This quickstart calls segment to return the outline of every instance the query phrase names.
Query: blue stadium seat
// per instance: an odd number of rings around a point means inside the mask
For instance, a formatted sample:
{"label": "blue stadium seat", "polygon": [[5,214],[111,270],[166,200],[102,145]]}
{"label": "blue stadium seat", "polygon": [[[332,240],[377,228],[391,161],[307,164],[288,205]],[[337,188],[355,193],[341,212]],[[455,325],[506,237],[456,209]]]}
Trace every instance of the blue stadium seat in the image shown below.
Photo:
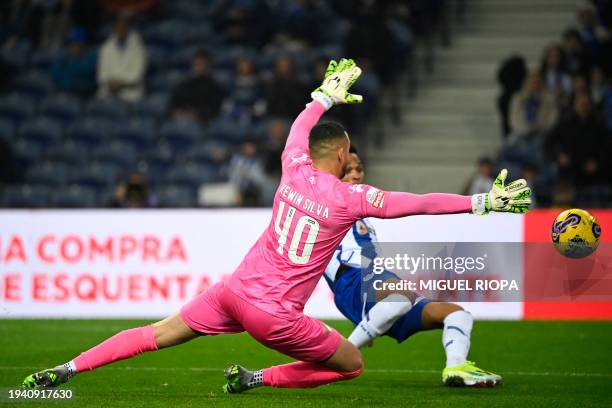
{"label": "blue stadium seat", "polygon": [[207,136],[222,143],[236,145],[242,142],[246,136],[249,130],[247,126],[238,123],[234,121],[222,118],[219,118],[212,122],[207,129]]}
{"label": "blue stadium seat", "polygon": [[55,143],[59,143],[62,137],[62,127],[59,121],[52,119],[43,117],[39,117],[21,125],[19,130],[20,138],[38,141],[44,145],[49,146]]}
{"label": "blue stadium seat", "polygon": [[8,118],[0,118],[0,139],[2,139],[10,142],[16,139],[16,129],[12,120]]}
{"label": "blue stadium seat", "polygon": [[173,121],[163,125],[158,135],[169,144],[173,151],[182,152],[194,146],[199,141],[203,140],[204,132],[202,127],[196,123],[191,121]]}
{"label": "blue stadium seat", "polygon": [[88,144],[92,149],[112,139],[115,127],[115,123],[109,119],[101,118],[87,118],[74,124],[68,129],[67,134],[70,138]]}
{"label": "blue stadium seat", "polygon": [[31,184],[42,185],[53,187],[61,186],[67,184],[69,172],[69,167],[64,163],[48,161],[43,161],[43,162],[36,164],[28,170],[25,177],[27,182]]}
{"label": "blue stadium seat", "polygon": [[113,163],[120,168],[126,168],[134,164],[137,160],[137,152],[131,145],[117,140],[115,140],[103,145],[94,151],[92,157],[98,161],[109,163]]}
{"label": "blue stadium seat", "polygon": [[2,47],[0,50],[0,62],[11,67],[15,69],[21,69],[25,68],[28,62],[29,56],[29,51],[28,47],[18,47],[14,48]]}
{"label": "blue stadium seat", "polygon": [[115,164],[104,162],[93,162],[73,174],[70,181],[73,183],[97,189],[102,189],[107,188],[116,181],[119,174],[119,167]]}
{"label": "blue stadium seat", "polygon": [[86,106],[86,112],[88,116],[92,117],[109,119],[110,120],[120,120],[125,118],[128,113],[128,105],[124,102],[111,97],[107,98],[96,98],[89,101]]}
{"label": "blue stadium seat", "polygon": [[2,206],[9,208],[42,208],[51,206],[53,197],[53,189],[49,187],[40,185],[35,186],[24,184],[26,185],[12,186],[5,189],[2,193]]}
{"label": "blue stadium seat", "polygon": [[160,206],[162,207],[177,208],[187,208],[196,206],[196,194],[195,190],[188,187],[172,185],[165,185],[167,186],[162,186],[156,189],[156,192],[159,198]]}
{"label": "blue stadium seat", "polygon": [[151,149],[148,153],[144,155],[143,159],[137,168],[145,175],[146,175],[148,180],[154,181],[162,179],[174,164],[174,158],[173,153],[166,144],[161,143]]}
{"label": "blue stadium seat", "polygon": [[176,69],[168,69],[166,70],[162,70],[154,74],[151,79],[149,83],[149,89],[153,92],[170,92],[179,82],[188,77],[189,73],[184,70]]}
{"label": "blue stadium seat", "polygon": [[148,45],[147,49],[148,67],[149,73],[156,72],[161,70],[168,65],[168,53],[163,47],[152,45]]}
{"label": "blue stadium seat", "polygon": [[130,145],[135,149],[141,151],[145,150],[154,143],[157,136],[155,128],[155,124],[153,120],[144,118],[137,117],[118,126],[114,133],[115,140],[117,140]]}
{"label": "blue stadium seat", "polygon": [[31,98],[25,95],[13,93],[7,96],[0,97],[0,117],[7,118],[13,121],[14,124],[18,125],[22,123],[23,121],[34,113],[34,106]]}
{"label": "blue stadium seat", "polygon": [[54,59],[61,53],[61,51],[46,49],[41,48],[34,51],[30,58],[30,64],[36,68],[42,70],[46,70],[50,68],[52,64]]}
{"label": "blue stadium seat", "polygon": [[18,139],[12,143],[13,153],[17,162],[18,166],[23,169],[28,167],[33,164],[38,162],[42,159],[43,155],[43,148],[41,144],[35,141],[24,140],[22,139]]}
{"label": "blue stadium seat", "polygon": [[183,48],[173,54],[170,60],[170,66],[174,69],[183,70],[181,71],[185,72],[189,71],[191,67],[193,58],[197,51],[201,49],[201,46],[195,45],[197,46],[192,46]]}
{"label": "blue stadium seat", "polygon": [[70,182],[78,185],[99,189],[107,188],[116,181],[118,175],[120,170],[116,164],[107,162],[93,162],[73,174],[70,178]]}
{"label": "blue stadium seat", "polygon": [[213,166],[217,166],[226,161],[229,155],[230,147],[229,145],[215,141],[208,141],[198,145],[186,152],[185,157],[187,160],[204,165]]}
{"label": "blue stadium seat", "polygon": [[60,144],[51,146],[46,150],[46,158],[55,162],[60,162],[70,166],[78,167],[87,161],[90,153],[89,147],[86,143],[80,142],[77,140],[70,139]]}
{"label": "blue stadium seat", "polygon": [[213,167],[199,164],[192,162],[187,162],[176,166],[169,170],[164,179],[166,183],[171,184],[185,186],[197,189],[201,184],[215,180],[216,171]]}
{"label": "blue stadium seat", "polygon": [[167,110],[168,98],[167,93],[159,92],[147,96],[142,100],[132,105],[132,113],[134,116],[156,120],[162,119],[165,115]]}
{"label": "blue stadium seat", "polygon": [[76,97],[65,94],[48,95],[40,104],[38,110],[41,115],[57,119],[62,121],[64,125],[65,125],[77,119],[82,111],[80,100]]}
{"label": "blue stadium seat", "polygon": [[44,97],[55,89],[54,83],[50,75],[46,72],[42,70],[32,70],[18,77],[14,84],[14,88],[19,92],[30,96],[36,98]]}
{"label": "blue stadium seat", "polygon": [[58,190],[54,193],[53,202],[53,206],[60,208],[87,208],[100,207],[102,206],[99,200],[99,195],[97,190],[91,187],[78,185],[71,185]]}
{"label": "blue stadium seat", "polygon": [[171,20],[169,19],[141,30],[146,43],[151,45],[160,46],[170,50],[175,50],[179,45],[184,43],[189,39],[190,31],[189,25],[180,20]]}

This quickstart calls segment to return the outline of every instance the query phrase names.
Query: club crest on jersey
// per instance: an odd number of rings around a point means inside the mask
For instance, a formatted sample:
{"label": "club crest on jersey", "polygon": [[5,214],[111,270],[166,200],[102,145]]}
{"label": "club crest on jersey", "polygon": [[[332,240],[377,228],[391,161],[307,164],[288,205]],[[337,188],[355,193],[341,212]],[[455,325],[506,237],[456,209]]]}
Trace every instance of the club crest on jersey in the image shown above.
{"label": "club crest on jersey", "polygon": [[291,157],[292,163],[301,163],[307,160],[308,158],[307,154],[305,153],[303,153],[299,156],[295,156]]}
{"label": "club crest on jersey", "polygon": [[348,187],[351,194],[358,193],[360,193],[364,191],[363,189],[363,185],[359,184],[355,184],[357,185],[351,185]]}
{"label": "club crest on jersey", "polygon": [[367,191],[366,196],[366,201],[368,201],[373,207],[378,208],[382,208],[384,200],[384,191],[382,191],[376,188],[372,187]]}
{"label": "club crest on jersey", "polygon": [[369,231],[368,227],[366,225],[363,221],[359,220],[356,223],[356,230],[359,235],[364,235],[368,233]]}

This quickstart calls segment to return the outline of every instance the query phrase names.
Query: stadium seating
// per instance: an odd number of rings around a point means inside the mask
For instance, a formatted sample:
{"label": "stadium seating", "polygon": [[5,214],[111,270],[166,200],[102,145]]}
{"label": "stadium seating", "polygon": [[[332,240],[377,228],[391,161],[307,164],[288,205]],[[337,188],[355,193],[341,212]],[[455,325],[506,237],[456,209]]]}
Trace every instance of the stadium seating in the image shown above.
{"label": "stadium seating", "polygon": [[90,208],[99,206],[99,194],[95,189],[90,187],[77,185],[72,185],[67,188],[57,191],[53,195],[53,205],[59,208]]}
{"label": "stadium seating", "polygon": [[61,121],[65,125],[70,123],[77,119],[80,115],[82,110],[80,100],[76,97],[65,94],[53,94],[47,96],[40,104],[38,107],[38,114],[47,117],[57,119]]}
{"label": "stadium seating", "polygon": [[89,117],[104,118],[113,121],[121,120],[127,117],[128,113],[128,106],[119,100],[112,98],[96,98],[88,102],[86,108],[86,112]]}
{"label": "stadium seating", "polygon": [[26,184],[21,184],[23,185],[11,186],[4,190],[2,198],[2,204],[4,207],[17,208],[41,208],[53,206],[53,191],[51,187],[42,185],[34,186]]}
{"label": "stadium seating", "polygon": [[31,141],[36,141],[48,147],[55,143],[57,143],[61,140],[62,134],[62,127],[60,122],[50,118],[42,117],[38,117],[22,125],[19,130],[20,138]]}
{"label": "stadium seating", "polygon": [[69,166],[62,162],[44,161],[36,164],[26,173],[26,179],[29,184],[44,185],[54,187],[65,185],[68,181],[69,171]]}
{"label": "stadium seating", "polygon": [[10,119],[15,124],[19,125],[28,117],[34,113],[34,106],[30,97],[23,94],[13,93],[9,95],[0,97],[0,118]]}
{"label": "stadium seating", "polygon": [[49,74],[42,70],[32,70],[18,77],[15,83],[15,90],[19,92],[35,98],[40,98],[47,95],[54,90],[55,86]]}
{"label": "stadium seating", "polygon": [[103,118],[87,118],[74,124],[68,129],[67,134],[68,137],[86,144],[91,148],[94,148],[102,144],[111,139],[115,128],[115,123],[109,119]]}
{"label": "stadium seating", "polygon": [[177,208],[196,207],[196,193],[192,188],[174,185],[160,186],[156,191],[160,202],[160,207],[175,207]]}

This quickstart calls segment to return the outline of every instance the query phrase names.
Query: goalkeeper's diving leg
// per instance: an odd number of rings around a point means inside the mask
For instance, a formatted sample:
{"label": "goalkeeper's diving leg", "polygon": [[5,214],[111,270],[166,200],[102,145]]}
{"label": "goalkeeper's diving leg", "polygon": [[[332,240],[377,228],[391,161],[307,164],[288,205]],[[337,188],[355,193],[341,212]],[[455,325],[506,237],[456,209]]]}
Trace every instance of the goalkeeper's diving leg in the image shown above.
{"label": "goalkeeper's diving leg", "polygon": [[90,371],[107,364],[133,357],[144,352],[156,350],[184,343],[199,336],[199,334],[190,329],[183,321],[178,313],[163,320],[150,325],[124,330],[118,333],[92,348],[82,353],[67,363],[29,375],[22,382],[23,388],[55,387],[69,380],[78,373],[85,371]]}

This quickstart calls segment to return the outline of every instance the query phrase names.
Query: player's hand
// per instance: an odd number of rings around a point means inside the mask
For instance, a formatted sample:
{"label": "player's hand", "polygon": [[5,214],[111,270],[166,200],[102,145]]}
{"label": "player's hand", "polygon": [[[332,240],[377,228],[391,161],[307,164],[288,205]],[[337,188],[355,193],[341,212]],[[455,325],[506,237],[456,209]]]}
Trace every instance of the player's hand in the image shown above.
{"label": "player's hand", "polygon": [[328,109],[332,106],[338,104],[354,104],[363,102],[363,96],[349,93],[348,91],[361,74],[361,70],[352,59],[343,59],[338,62],[331,60],[326,70],[323,82],[318,88],[311,93],[311,98],[320,102]]}
{"label": "player's hand", "polygon": [[508,173],[507,169],[502,169],[496,179],[490,192],[482,194],[476,194],[472,196],[472,212],[479,215],[486,214],[491,211],[501,212],[524,213],[528,211],[531,204],[531,190],[527,185],[526,180],[522,179],[517,180],[505,185],[505,181]]}

